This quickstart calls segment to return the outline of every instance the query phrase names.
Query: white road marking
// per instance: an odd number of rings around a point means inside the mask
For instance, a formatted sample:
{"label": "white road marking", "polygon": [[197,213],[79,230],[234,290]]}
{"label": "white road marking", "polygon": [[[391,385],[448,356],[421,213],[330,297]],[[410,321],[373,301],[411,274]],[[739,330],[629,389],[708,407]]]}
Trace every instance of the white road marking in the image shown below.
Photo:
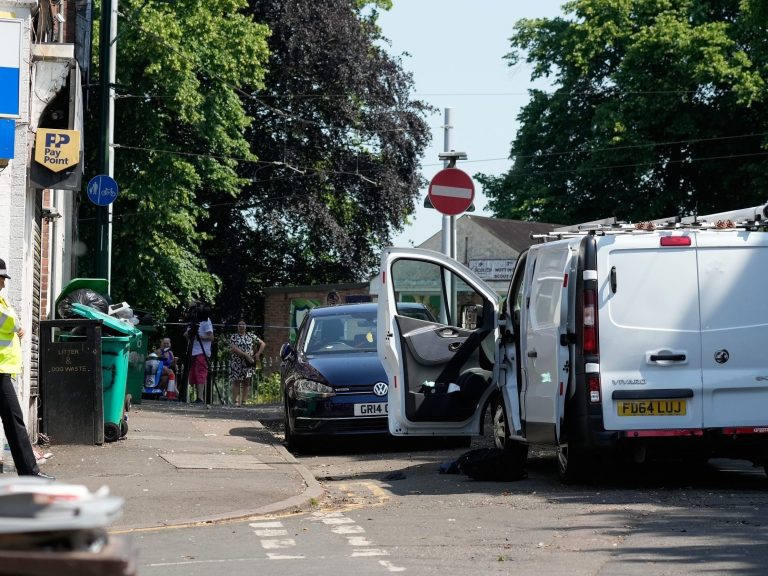
{"label": "white road marking", "polygon": [[288,560],[303,559],[306,557],[302,555],[290,555],[275,553],[267,553],[268,559],[273,560]]}
{"label": "white road marking", "polygon": [[268,537],[287,536],[289,531],[285,529],[260,529],[253,532],[260,537]]}
{"label": "white road marking", "polygon": [[347,518],[341,517],[343,518],[337,518],[325,518],[321,519],[322,523],[329,525],[336,525],[354,523],[354,520]]}
{"label": "white road marking", "polygon": [[364,537],[356,536],[347,536],[348,543],[352,546],[370,546],[371,542]]}
{"label": "white road marking", "polygon": [[278,521],[274,521],[272,522],[268,522],[250,523],[249,526],[253,528],[282,528],[283,526],[282,522]]}
{"label": "white road marking", "polygon": [[296,545],[295,540],[291,538],[287,539],[269,539],[261,540],[261,544],[264,549],[277,549],[288,548]]}
{"label": "white road marking", "polygon": [[[347,542],[350,546],[354,547],[350,556],[352,558],[373,558],[390,555],[387,550],[379,548],[374,548],[370,540],[363,536],[356,535],[365,533],[365,529],[361,526],[354,523],[354,520],[343,516],[341,512],[314,512],[312,515],[312,521],[319,521],[330,527],[333,533],[346,536]],[[405,572],[405,567],[398,566],[387,560],[378,560],[379,564],[390,572]]]}
{"label": "white road marking", "polygon": [[324,512],[318,511],[318,512],[311,513],[313,517],[321,519],[322,518],[342,517],[342,513],[340,512]]}
{"label": "white road marking", "polygon": [[406,570],[406,569],[402,567],[396,566],[389,561],[384,560],[380,560],[379,563],[382,566],[386,568],[391,572],[402,572]]}
{"label": "white road marking", "polygon": [[369,548],[371,549],[358,549],[354,551],[351,555],[351,557],[363,557],[384,556],[388,556],[389,554],[387,551],[380,549]]}
{"label": "white road marking", "polygon": [[332,533],[333,532],[340,535],[351,534],[360,534],[365,532],[364,528],[358,525],[352,525],[346,525],[338,526],[332,529]]}

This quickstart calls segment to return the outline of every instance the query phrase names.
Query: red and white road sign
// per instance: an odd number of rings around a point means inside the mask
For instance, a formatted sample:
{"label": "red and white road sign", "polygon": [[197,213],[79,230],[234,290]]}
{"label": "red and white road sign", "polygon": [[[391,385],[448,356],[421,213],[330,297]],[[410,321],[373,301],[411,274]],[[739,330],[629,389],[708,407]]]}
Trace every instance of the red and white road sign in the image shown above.
{"label": "red and white road sign", "polygon": [[429,187],[428,196],[435,209],[446,215],[457,215],[467,210],[472,204],[474,197],[474,185],[470,176],[458,168],[445,168],[436,174],[432,179]]}

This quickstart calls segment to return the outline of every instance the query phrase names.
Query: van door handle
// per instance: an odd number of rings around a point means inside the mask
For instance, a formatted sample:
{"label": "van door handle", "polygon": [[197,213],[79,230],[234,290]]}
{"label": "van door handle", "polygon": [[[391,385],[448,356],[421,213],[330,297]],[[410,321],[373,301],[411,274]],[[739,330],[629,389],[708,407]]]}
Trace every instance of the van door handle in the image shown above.
{"label": "van door handle", "polygon": [[437,331],[437,332],[440,337],[447,338],[454,338],[459,336],[459,334],[457,330],[450,328],[443,328]]}
{"label": "van door handle", "polygon": [[459,349],[461,345],[461,342],[453,342],[448,345],[449,351],[455,351]]}
{"label": "van door handle", "polygon": [[527,357],[532,358],[537,358],[537,353],[534,349],[533,351],[528,351],[527,353]]}
{"label": "van door handle", "polygon": [[651,354],[649,360],[652,362],[662,361],[666,361],[681,362],[686,360],[686,354]]}

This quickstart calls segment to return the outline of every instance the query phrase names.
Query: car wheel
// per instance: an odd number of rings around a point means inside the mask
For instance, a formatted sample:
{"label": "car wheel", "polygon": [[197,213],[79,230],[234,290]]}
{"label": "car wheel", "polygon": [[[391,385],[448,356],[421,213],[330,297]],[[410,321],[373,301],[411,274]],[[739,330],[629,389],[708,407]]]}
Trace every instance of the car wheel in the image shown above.
{"label": "car wheel", "polygon": [[292,452],[296,451],[300,452],[306,449],[307,444],[306,439],[296,435],[292,426],[287,402],[285,402],[284,413],[284,429],[285,441],[287,449]]}

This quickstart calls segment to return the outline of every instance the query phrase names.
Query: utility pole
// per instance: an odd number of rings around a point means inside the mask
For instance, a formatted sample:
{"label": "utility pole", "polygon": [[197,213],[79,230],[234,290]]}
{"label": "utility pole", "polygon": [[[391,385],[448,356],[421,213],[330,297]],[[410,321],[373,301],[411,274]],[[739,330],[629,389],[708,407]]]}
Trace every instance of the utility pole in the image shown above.
{"label": "utility pole", "polygon": [[[99,74],[100,94],[100,118],[98,166],[99,173],[114,177],[114,153],[112,148],[114,132],[115,63],[116,57],[117,0],[102,0],[101,5],[100,34],[100,70]],[[112,204],[96,207],[96,242],[95,275],[99,278],[106,278],[111,285]]]}

